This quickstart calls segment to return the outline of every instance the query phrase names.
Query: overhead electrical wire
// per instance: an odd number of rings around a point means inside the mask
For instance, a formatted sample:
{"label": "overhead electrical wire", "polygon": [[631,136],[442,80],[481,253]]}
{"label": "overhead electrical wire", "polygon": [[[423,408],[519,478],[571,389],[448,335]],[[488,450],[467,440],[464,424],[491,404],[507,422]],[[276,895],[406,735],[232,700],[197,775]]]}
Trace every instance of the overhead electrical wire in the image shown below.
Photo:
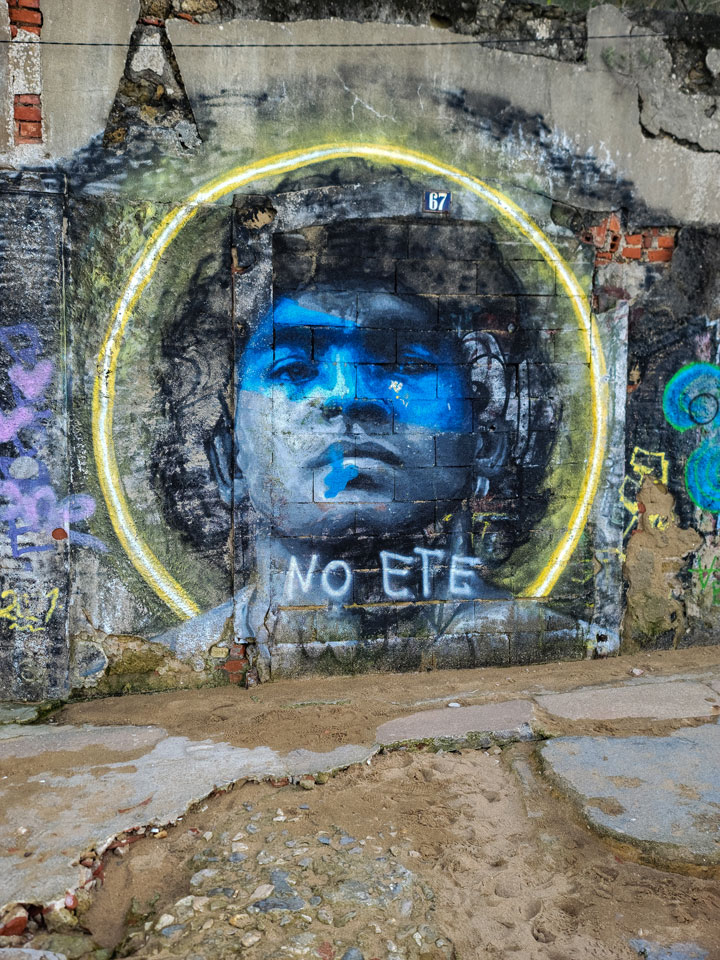
{"label": "overhead electrical wire", "polygon": [[[338,48],[428,47],[441,47],[473,45],[477,46],[501,44],[531,44],[548,46],[557,42],[568,41],[622,40],[627,41],[646,39],[666,39],[670,34],[649,33],[628,35],[624,34],[589,36],[583,37],[529,38],[474,38],[463,40],[431,41],[344,42],[318,42],[302,43],[290,42],[268,43],[245,42],[233,43],[171,43],[174,49],[183,48],[226,49],[239,48],[243,49]],[[17,45],[22,44],[47,46],[94,47],[117,47],[128,48],[130,42],[106,41],[51,40],[24,40],[1,38],[0,43]],[[133,47],[156,47],[155,43],[145,43],[141,41]],[[379,25],[373,21],[371,25]]]}

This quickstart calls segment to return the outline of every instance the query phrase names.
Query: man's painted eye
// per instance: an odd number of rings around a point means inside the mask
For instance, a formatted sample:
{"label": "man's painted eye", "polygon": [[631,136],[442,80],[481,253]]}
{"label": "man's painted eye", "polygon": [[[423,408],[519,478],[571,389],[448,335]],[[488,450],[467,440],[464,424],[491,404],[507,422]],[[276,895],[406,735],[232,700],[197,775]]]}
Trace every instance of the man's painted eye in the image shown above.
{"label": "man's painted eye", "polygon": [[417,375],[430,373],[437,371],[437,363],[423,355],[411,353],[405,353],[398,358],[397,369],[408,375]]}
{"label": "man's painted eye", "polygon": [[269,374],[271,379],[280,382],[299,383],[306,382],[313,379],[317,374],[315,367],[311,364],[305,361],[299,360],[290,360],[276,363],[271,367]]}

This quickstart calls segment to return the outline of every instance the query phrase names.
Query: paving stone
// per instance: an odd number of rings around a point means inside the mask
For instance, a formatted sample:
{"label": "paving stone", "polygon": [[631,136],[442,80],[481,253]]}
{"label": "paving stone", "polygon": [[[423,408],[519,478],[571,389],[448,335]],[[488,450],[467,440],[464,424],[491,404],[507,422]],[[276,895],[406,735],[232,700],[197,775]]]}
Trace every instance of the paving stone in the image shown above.
{"label": "paving stone", "polygon": [[711,705],[715,702],[720,703],[718,693],[705,683],[687,681],[673,682],[636,681],[617,687],[593,687],[579,689],[568,693],[536,696],[536,701],[541,708],[559,717],[572,720],[612,720],[628,718],[678,719],[711,716],[718,713]]}
{"label": "paving stone", "polygon": [[704,960],[708,955],[708,951],[692,943],[679,943],[668,946],[664,946],[660,944],[642,939],[634,939],[630,941],[630,945],[639,955],[647,960]]}
{"label": "paving stone", "polygon": [[67,960],[66,955],[32,948],[0,948],[0,960]]}
{"label": "paving stone", "polygon": [[385,723],[378,728],[375,739],[384,746],[411,741],[431,741],[441,744],[446,741],[470,744],[476,746],[488,746],[492,743],[533,739],[533,704],[523,699],[497,703],[451,709],[446,708],[423,711]]}
{"label": "paving stone", "polygon": [[44,704],[34,704],[6,702],[0,704],[0,724],[22,724],[31,723],[39,718]]}
{"label": "paving stone", "polygon": [[62,934],[41,932],[32,939],[31,948],[41,950],[46,955],[57,955],[65,957],[69,960],[79,960],[88,956],[97,946],[91,938],[82,934]]}
{"label": "paving stone", "polygon": [[676,732],[667,737],[563,737],[545,743],[540,749],[545,771],[581,808],[586,820],[600,831],[624,841],[634,843],[652,856],[664,861],[707,865],[720,863],[720,725],[708,724],[703,726]]}
{"label": "paving stone", "polygon": [[[286,778],[331,771],[364,761],[375,753],[376,747],[345,745],[323,754],[299,749],[284,756],[266,747],[240,748],[208,740],[197,742],[171,735],[159,727],[28,726],[0,726],[0,761],[11,771],[13,759],[35,758],[30,773],[28,763],[18,766],[19,774],[0,781],[0,808],[4,811],[0,830],[0,907],[18,902],[47,903],[90,880],[92,867],[72,863],[86,850],[95,849],[99,855],[119,833],[153,824],[162,825],[175,822],[192,803],[208,795],[216,786],[221,788],[242,779]],[[74,755],[81,750],[92,750],[93,762],[79,762]],[[58,756],[67,758],[65,767],[58,769]]]}

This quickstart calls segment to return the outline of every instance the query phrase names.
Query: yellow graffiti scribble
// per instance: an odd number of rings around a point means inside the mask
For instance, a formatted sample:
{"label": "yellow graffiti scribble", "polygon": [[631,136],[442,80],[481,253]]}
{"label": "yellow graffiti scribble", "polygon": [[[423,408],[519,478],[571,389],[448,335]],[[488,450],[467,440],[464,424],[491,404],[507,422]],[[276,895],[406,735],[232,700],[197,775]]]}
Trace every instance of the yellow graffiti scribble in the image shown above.
{"label": "yellow graffiti scribble", "polygon": [[56,608],[58,602],[59,590],[56,586],[46,593],[45,596],[50,599],[50,605],[45,616],[45,623],[47,624]]}
{"label": "yellow graffiti scribble", "polygon": [[669,466],[665,454],[661,452],[651,452],[636,446],[630,460],[630,464],[634,472],[642,477],[655,475],[659,474],[659,482],[666,486],[668,482],[668,470]]}
{"label": "yellow graffiti scribble", "polygon": [[616,548],[606,548],[597,551],[595,555],[598,562],[604,565],[610,562],[610,555],[616,555],[621,563],[624,563],[626,559],[626,555],[623,550]]}
{"label": "yellow graffiti scribble", "polygon": [[9,629],[27,632],[38,632],[43,631],[50,620],[58,605],[59,589],[53,588],[44,594],[42,599],[50,601],[46,611],[41,611],[36,609],[35,613],[31,612],[34,605],[26,592],[21,594],[16,589],[7,589],[0,594],[0,601],[10,600],[5,606],[0,607],[0,619],[10,620]]}
{"label": "yellow graffiti scribble", "polygon": [[[635,447],[630,459],[630,464],[634,475],[626,475],[623,479],[619,491],[619,499],[623,506],[631,515],[630,521],[624,531],[623,536],[627,536],[638,522],[640,510],[637,498],[643,482],[647,477],[651,477],[655,483],[661,483],[667,486],[669,465],[665,453],[649,451],[639,447]],[[657,515],[649,515],[648,520],[650,525],[660,530],[664,530],[670,522],[668,518]]]}

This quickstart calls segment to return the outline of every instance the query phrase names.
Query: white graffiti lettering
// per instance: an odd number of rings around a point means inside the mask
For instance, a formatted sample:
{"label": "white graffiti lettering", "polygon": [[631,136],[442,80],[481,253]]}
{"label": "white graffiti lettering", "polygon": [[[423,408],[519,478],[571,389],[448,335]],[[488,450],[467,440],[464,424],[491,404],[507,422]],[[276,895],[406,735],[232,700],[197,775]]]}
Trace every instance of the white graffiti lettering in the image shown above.
{"label": "white graffiti lettering", "polygon": [[449,590],[453,596],[469,598],[473,596],[473,591],[471,587],[471,581],[474,576],[473,570],[480,567],[481,563],[477,558],[453,555],[451,560]]}
{"label": "white graffiti lettering", "polygon": [[[405,555],[383,550],[379,554],[382,591],[389,600],[401,602],[433,599],[436,593],[437,575],[444,561],[446,593],[439,589],[437,599],[446,599],[448,594],[453,597],[469,599],[477,595],[478,577],[477,571],[483,567],[479,558],[455,554],[449,555],[444,550],[414,547],[414,555]],[[321,570],[318,554],[312,554],[304,572],[298,558],[291,555],[286,576],[285,596],[288,601],[295,600],[298,589],[306,597],[312,594],[314,587],[330,600],[338,601],[350,594],[354,576],[354,572],[349,563],[341,559],[330,560]],[[417,585],[419,579],[419,597],[411,587],[411,583]],[[316,573],[320,573],[319,585],[315,580]],[[315,602],[322,598],[317,596]]]}
{"label": "white graffiti lettering", "polygon": [[422,562],[422,594],[425,599],[430,598],[432,594],[431,577],[430,558],[434,557],[440,560],[444,557],[444,551],[436,549],[429,549],[421,547],[415,547],[414,552],[421,556]]}
{"label": "white graffiti lettering", "polygon": [[301,573],[299,565],[295,556],[291,556],[289,566],[287,577],[287,589],[288,597],[292,599],[295,595],[295,577],[299,583],[302,591],[305,595],[310,591],[312,579],[314,573],[317,565],[318,559],[317,555],[313,554],[311,558],[309,566],[305,576]]}
{"label": "white graffiti lettering", "polygon": [[410,556],[406,556],[386,551],[381,551],[380,556],[382,567],[382,573],[383,589],[386,595],[392,599],[399,600],[409,600],[413,599],[411,591],[406,587],[394,588],[391,584],[391,577],[400,577],[405,578],[410,575],[410,570],[399,567],[390,566],[390,561],[396,561],[411,566],[414,562],[414,558]]}
{"label": "white graffiti lettering", "polygon": [[[322,587],[326,594],[334,599],[338,599],[344,596],[349,590],[352,583],[352,571],[348,564],[342,560],[334,560],[327,564],[322,573],[321,581]],[[342,571],[345,578],[343,584],[338,587],[332,587],[330,578],[337,571]]]}

